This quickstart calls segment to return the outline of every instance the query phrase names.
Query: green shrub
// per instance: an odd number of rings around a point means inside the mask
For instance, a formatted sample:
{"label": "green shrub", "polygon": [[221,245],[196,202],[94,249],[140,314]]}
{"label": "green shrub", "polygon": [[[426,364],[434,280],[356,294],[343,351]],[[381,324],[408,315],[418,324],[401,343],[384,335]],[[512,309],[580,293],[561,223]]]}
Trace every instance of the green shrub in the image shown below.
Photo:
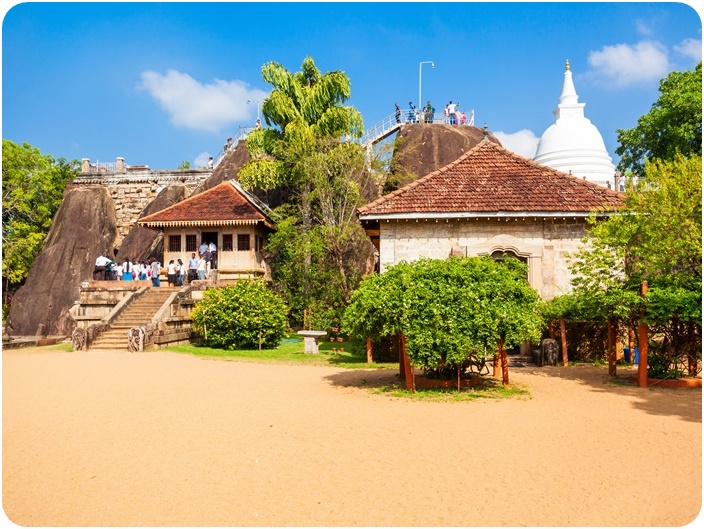
{"label": "green shrub", "polygon": [[264,348],[270,349],[278,346],[288,330],[287,307],[281,298],[275,293],[267,288],[266,284],[260,280],[240,281],[233,286],[206,290],[202,300],[197,304],[192,313],[193,324],[195,329],[209,346],[231,349]]}
{"label": "green shrub", "polygon": [[539,340],[542,320],[538,312],[538,295],[527,282],[527,266],[512,258],[497,262],[488,257],[464,257],[445,260],[422,259],[413,263],[399,263],[382,274],[375,274],[366,278],[355,292],[343,318],[343,331],[360,338],[369,336],[373,339],[396,334],[405,334],[410,363],[439,376],[467,366],[473,355],[480,359],[494,354],[499,340],[504,340],[505,348],[512,348],[529,339]]}

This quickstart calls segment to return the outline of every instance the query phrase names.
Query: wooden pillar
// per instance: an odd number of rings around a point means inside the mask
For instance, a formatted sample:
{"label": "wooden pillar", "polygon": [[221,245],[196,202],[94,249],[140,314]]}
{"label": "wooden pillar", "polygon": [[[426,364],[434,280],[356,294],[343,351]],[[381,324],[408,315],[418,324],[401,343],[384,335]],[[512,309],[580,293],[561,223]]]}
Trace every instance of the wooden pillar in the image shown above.
{"label": "wooden pillar", "polygon": [[373,343],[370,337],[367,337],[366,342],[367,363],[372,363],[373,361]]}
{"label": "wooden pillar", "polygon": [[607,353],[609,376],[616,376],[616,357],[614,331],[613,321],[612,318],[608,318],[607,325]]}
{"label": "wooden pillar", "polygon": [[400,347],[404,360],[405,373],[406,389],[415,392],[413,370],[411,365],[409,359],[406,348],[406,340],[405,335],[402,334],[400,337]]}
{"label": "wooden pillar", "polygon": [[497,349],[497,351],[494,356],[493,363],[493,374],[494,378],[499,376],[500,353]]}
{"label": "wooden pillar", "polygon": [[556,335],[555,324],[554,320],[551,320],[549,324],[550,334],[550,338],[554,340],[555,338],[556,340]]}
{"label": "wooden pillar", "polygon": [[498,343],[499,353],[501,358],[502,376],[503,387],[509,387],[509,374],[508,367],[507,354],[504,348],[504,342],[501,338]]}
{"label": "wooden pillar", "polygon": [[631,324],[629,322],[628,329],[628,347],[631,353],[631,363],[635,363],[635,352],[634,348],[635,342],[635,333],[633,328]]}
{"label": "wooden pillar", "polygon": [[401,346],[401,335],[397,335],[396,338],[397,347],[399,359],[399,375],[401,380],[405,380],[406,378],[405,358],[404,353]]}
{"label": "wooden pillar", "polygon": [[618,319],[614,319],[613,326],[614,324],[615,353],[615,357],[617,362],[624,357],[622,347],[620,336],[620,327]]}
{"label": "wooden pillar", "polygon": [[560,317],[559,323],[560,325],[561,343],[563,359],[563,366],[568,366],[568,354],[566,333],[565,322],[564,317]]}
{"label": "wooden pillar", "polygon": [[[647,374],[648,342],[648,325],[643,321],[643,317],[642,315],[638,330],[639,354],[638,377],[638,383],[639,387],[647,387]],[[647,281],[641,282],[641,297],[644,298],[647,293],[648,287]]]}

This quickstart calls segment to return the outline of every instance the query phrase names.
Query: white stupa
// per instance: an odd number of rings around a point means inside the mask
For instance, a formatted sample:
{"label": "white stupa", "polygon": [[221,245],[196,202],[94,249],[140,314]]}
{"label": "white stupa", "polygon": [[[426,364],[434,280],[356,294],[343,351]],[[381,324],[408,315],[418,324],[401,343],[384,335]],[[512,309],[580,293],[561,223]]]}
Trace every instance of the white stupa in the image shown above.
{"label": "white stupa", "polygon": [[614,187],[614,179],[615,167],[607,151],[602,137],[599,131],[584,115],[585,103],[579,103],[568,61],[567,61],[562,91],[559,99],[559,103],[553,112],[555,116],[555,123],[544,132],[538,144],[534,160],[536,162],[575,176],[584,177],[589,181],[605,187]]}

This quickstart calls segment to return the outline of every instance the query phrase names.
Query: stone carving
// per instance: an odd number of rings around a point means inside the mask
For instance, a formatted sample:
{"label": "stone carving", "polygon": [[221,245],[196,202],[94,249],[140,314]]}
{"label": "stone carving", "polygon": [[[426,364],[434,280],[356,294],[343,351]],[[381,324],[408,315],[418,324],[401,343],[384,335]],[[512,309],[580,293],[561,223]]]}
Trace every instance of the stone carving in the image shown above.
{"label": "stone carving", "polygon": [[72,346],[74,351],[82,351],[87,350],[87,338],[88,338],[86,329],[80,328],[74,328],[72,335]]}
{"label": "stone carving", "polygon": [[143,328],[139,327],[134,327],[129,330],[128,337],[128,350],[131,352],[139,352],[144,350],[145,332]]}
{"label": "stone carving", "polygon": [[559,347],[557,341],[553,339],[546,338],[541,341],[540,354],[541,354],[543,363],[540,364],[550,365],[553,366],[557,365],[557,361],[559,352]]}

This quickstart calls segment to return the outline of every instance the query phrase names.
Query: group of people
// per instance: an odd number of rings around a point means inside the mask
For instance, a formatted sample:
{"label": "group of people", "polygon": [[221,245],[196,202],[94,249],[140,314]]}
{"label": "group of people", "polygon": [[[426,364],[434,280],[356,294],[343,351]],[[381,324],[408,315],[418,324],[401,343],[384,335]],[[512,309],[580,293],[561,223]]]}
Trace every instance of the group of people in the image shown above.
{"label": "group of people", "polygon": [[[113,280],[121,281],[144,280],[151,280],[153,286],[158,287],[162,284],[160,277],[162,270],[160,261],[153,257],[145,261],[131,260],[127,257],[122,263],[118,263],[106,255],[101,255],[96,259],[93,274],[93,280]],[[184,276],[188,276],[189,282],[197,279],[204,280],[209,270],[217,268],[217,247],[213,242],[201,244],[198,256],[193,252],[187,268],[181,259],[171,259],[166,268],[167,283],[171,286],[184,286]]]}
{"label": "group of people", "polygon": [[[429,100],[421,112],[415,107],[412,101],[410,101],[406,119],[406,123],[419,123],[421,119],[421,114],[424,123],[434,123],[435,109]],[[459,102],[455,103],[451,101],[445,106],[444,115],[444,123],[455,125],[467,125],[467,115],[459,110]],[[396,123],[401,123],[402,117],[402,110],[398,103],[395,103],[395,117]]]}
{"label": "group of people", "polygon": [[[154,269],[153,264],[155,261],[160,265],[156,259],[152,258],[146,261],[138,261],[127,258],[121,263],[117,262],[106,255],[101,255],[96,259],[93,274],[94,280],[117,280],[121,281],[144,280],[153,278]],[[160,269],[157,269],[157,279]]]}

